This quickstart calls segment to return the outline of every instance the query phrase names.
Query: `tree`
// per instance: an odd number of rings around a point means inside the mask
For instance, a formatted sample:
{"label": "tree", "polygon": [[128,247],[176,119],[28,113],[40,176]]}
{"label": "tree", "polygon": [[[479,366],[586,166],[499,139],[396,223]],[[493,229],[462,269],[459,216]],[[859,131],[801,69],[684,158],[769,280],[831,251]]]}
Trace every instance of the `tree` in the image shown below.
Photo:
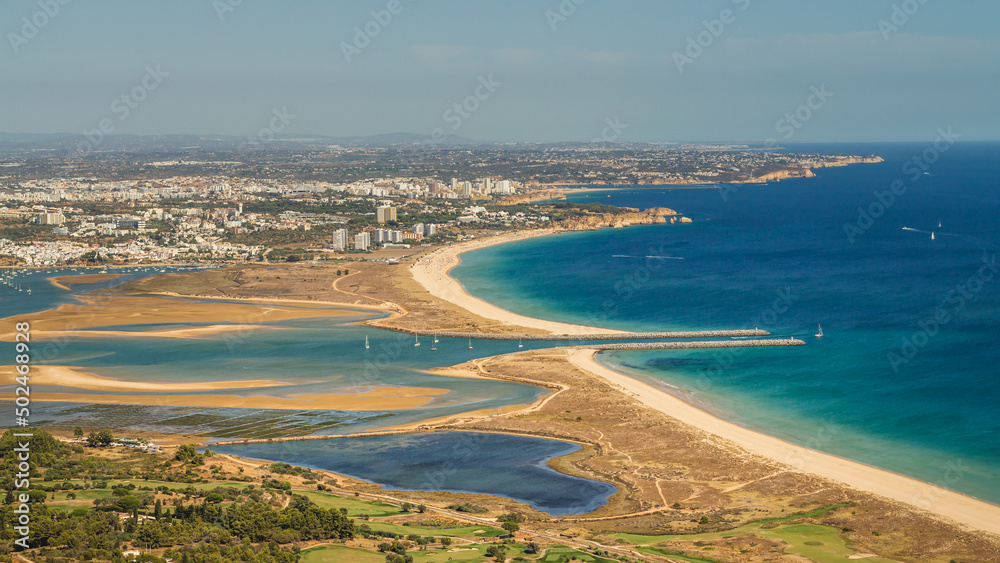
{"label": "tree", "polygon": [[511,512],[500,515],[497,519],[500,522],[509,522],[522,523],[527,519],[524,515],[518,512]]}
{"label": "tree", "polygon": [[443,548],[447,548],[453,543],[452,539],[448,537],[443,537],[445,538],[441,538],[440,542]]}
{"label": "tree", "polygon": [[84,434],[82,427],[78,426],[76,426],[74,430],[74,436],[77,438],[82,438]]}
{"label": "tree", "polygon": [[527,542],[525,549],[525,553],[530,554],[535,554],[539,552],[539,545],[535,542]]}
{"label": "tree", "polygon": [[118,509],[122,512],[126,512],[130,513],[133,512],[142,506],[142,502],[139,498],[132,495],[128,495],[119,498],[115,504]]}
{"label": "tree", "polygon": [[512,535],[516,533],[520,528],[519,524],[515,522],[511,521],[503,522],[502,528],[507,531]]}
{"label": "tree", "polygon": [[93,447],[108,446],[114,441],[114,437],[112,431],[108,429],[102,429],[97,433],[91,432],[87,439],[88,445]]}
{"label": "tree", "polygon": [[183,444],[178,449],[175,455],[176,460],[184,462],[188,462],[199,465],[204,462],[204,457],[199,454],[194,446],[190,444]]}
{"label": "tree", "polygon": [[408,502],[404,502],[401,507],[402,512],[409,512],[413,509],[413,505],[412,504]]}
{"label": "tree", "polygon": [[485,553],[487,557],[492,557],[499,561],[504,561],[506,558],[506,547],[499,545],[492,545],[487,548]]}
{"label": "tree", "polygon": [[153,515],[156,519],[160,519],[162,516],[162,503],[160,499],[156,499],[154,506],[154,511]]}

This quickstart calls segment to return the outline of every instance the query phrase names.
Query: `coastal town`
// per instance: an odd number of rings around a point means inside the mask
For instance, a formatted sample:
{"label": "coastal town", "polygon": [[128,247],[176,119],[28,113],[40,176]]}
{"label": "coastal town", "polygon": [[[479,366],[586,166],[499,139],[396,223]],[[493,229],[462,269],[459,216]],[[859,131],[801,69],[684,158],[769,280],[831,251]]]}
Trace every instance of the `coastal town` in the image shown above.
{"label": "coastal town", "polygon": [[[0,150],[0,262],[10,265],[38,266],[269,261],[290,259],[331,259],[357,253],[460,241],[480,230],[507,231],[550,227],[564,219],[588,213],[617,213],[616,208],[558,203],[579,184],[624,185],[673,183],[721,190],[724,182],[753,183],[811,176],[813,168],[879,161],[875,157],[790,154],[752,150],[745,146],[662,147],[638,144],[611,148],[564,146],[465,147],[424,151],[412,146],[316,147],[306,144],[296,149],[319,163],[306,173],[286,152],[270,155],[266,165],[255,166],[263,155],[219,152],[218,160],[193,159],[190,152],[110,158],[78,161]],[[409,175],[357,178],[361,168],[376,168]]]}

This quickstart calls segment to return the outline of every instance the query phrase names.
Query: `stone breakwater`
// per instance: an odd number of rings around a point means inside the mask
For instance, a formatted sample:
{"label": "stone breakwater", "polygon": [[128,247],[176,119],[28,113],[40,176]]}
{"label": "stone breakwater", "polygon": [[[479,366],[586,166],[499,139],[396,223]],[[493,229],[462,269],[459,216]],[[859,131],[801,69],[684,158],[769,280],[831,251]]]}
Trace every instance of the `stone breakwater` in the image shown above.
{"label": "stone breakwater", "polygon": [[622,343],[574,346],[575,349],[588,349],[601,351],[624,350],[669,349],[725,348],[752,347],[797,346],[805,345],[804,341],[792,338],[788,339],[741,340],[725,341],[703,341],[632,343]]}
{"label": "stone breakwater", "polygon": [[387,329],[419,336],[433,336],[447,338],[490,340],[561,341],[621,340],[683,339],[688,338],[702,338],[749,337],[770,336],[768,332],[756,329],[750,330],[694,331],[680,332],[651,332],[629,333],[603,333],[562,335],[558,334],[545,335],[531,334],[495,334],[455,332],[446,332],[423,330],[415,330],[390,327],[381,327]]}

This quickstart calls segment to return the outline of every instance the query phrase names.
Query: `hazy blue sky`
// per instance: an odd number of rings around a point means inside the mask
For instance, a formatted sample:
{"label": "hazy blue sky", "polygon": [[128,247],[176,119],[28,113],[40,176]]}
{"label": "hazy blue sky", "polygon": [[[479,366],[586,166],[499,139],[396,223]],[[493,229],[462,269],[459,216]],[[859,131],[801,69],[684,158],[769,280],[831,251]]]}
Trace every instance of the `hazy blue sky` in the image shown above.
{"label": "hazy blue sky", "polygon": [[[403,131],[428,135],[436,129],[474,139],[502,141],[587,141],[604,134],[616,136],[605,120],[620,120],[622,141],[731,141],[752,140],[833,141],[922,140],[934,138],[936,128],[950,126],[965,139],[1000,139],[1000,2],[993,0],[841,0],[821,3],[798,0],[622,1],[599,0],[483,1],[403,0],[388,25],[373,23],[372,11],[386,10],[391,0],[336,1],[332,0],[3,0],[0,10],[4,43],[0,48],[0,132],[80,132],[110,123],[116,133],[144,134],[181,133],[249,135],[271,125],[275,109],[293,114],[281,134],[365,135]],[[341,43],[355,44],[357,26],[379,32],[347,62]],[[679,69],[674,57],[702,32],[704,48]],[[912,12],[897,30],[880,31],[879,20],[891,22],[894,4]],[[801,110],[813,90],[824,87],[833,96],[812,99],[814,110]],[[729,24],[714,25],[717,38],[704,26],[729,9]],[[495,87],[478,89],[482,101],[468,99],[491,74]],[[797,109],[806,122],[781,121]],[[118,99],[136,89],[142,101]],[[463,115],[452,108],[457,103],[476,110]],[[167,75],[146,79],[148,66]],[[35,32],[21,18],[43,23]]]}

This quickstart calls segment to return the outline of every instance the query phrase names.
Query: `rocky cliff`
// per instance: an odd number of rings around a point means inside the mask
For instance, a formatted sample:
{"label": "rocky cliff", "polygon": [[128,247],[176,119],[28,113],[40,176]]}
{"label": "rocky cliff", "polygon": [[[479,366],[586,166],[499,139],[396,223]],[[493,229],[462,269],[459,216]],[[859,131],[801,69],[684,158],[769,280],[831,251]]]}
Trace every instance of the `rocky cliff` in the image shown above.
{"label": "rocky cliff", "polygon": [[681,217],[676,211],[666,208],[652,208],[644,211],[632,210],[616,214],[607,213],[599,214],[592,214],[570,218],[554,223],[557,228],[568,230],[592,230],[610,227],[615,228],[621,228],[636,225],[678,223],[688,223],[692,222],[689,218]]}

